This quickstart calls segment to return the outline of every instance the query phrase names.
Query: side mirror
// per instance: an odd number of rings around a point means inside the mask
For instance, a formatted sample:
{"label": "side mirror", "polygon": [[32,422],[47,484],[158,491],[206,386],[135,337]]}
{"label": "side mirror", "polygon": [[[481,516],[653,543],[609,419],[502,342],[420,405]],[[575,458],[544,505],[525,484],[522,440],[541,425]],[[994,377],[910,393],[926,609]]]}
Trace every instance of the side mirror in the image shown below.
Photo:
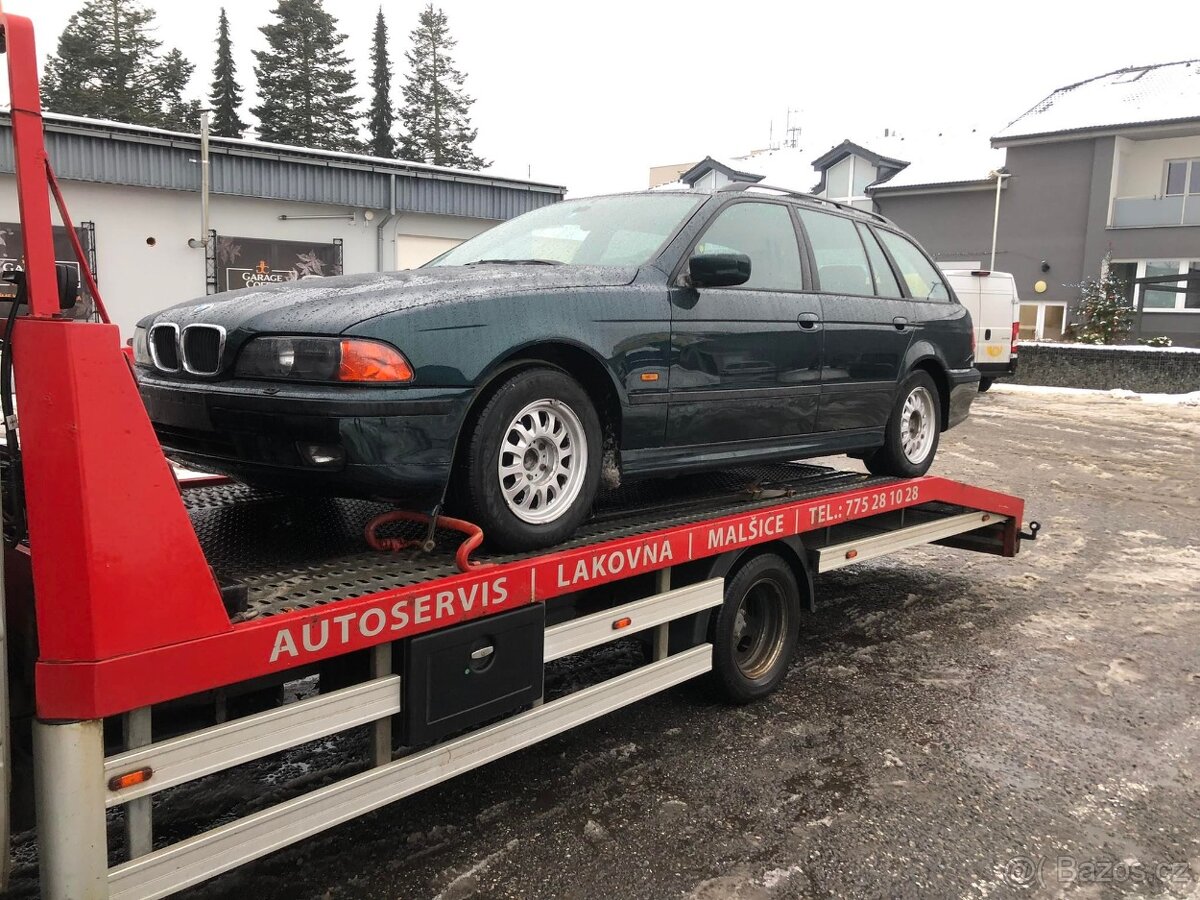
{"label": "side mirror", "polygon": [[692,287],[719,287],[740,285],[746,283],[751,276],[751,260],[747,255],[739,253],[712,253],[692,256],[689,261],[689,279]]}
{"label": "side mirror", "polygon": [[74,308],[80,297],[80,279],[78,270],[74,266],[64,263],[56,263],[56,269],[58,293],[60,309],[65,311]]}

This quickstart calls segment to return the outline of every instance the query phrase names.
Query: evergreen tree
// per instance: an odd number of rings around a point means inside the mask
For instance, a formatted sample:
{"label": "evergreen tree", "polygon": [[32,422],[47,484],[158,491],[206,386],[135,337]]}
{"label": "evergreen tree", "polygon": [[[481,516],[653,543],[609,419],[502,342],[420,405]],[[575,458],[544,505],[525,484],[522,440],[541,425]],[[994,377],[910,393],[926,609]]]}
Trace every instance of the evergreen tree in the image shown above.
{"label": "evergreen tree", "polygon": [[56,52],[47,60],[42,85],[44,106],[56,112],[158,127],[194,129],[196,104],[185,102],[182,96],[194,68],[177,49],[160,56],[161,43],[151,36],[155,13],[135,0],[85,0],[83,6],[71,16],[59,39]]}
{"label": "evergreen tree", "polygon": [[368,117],[368,128],[370,133],[369,150],[372,155],[391,159],[395,154],[395,141],[393,135],[395,116],[391,100],[392,68],[387,47],[387,27],[381,6],[377,14],[372,45],[372,72],[370,82],[372,97]]}
{"label": "evergreen tree", "polygon": [[328,150],[361,151],[363,146],[357,135],[358,114],[353,110],[359,99],[353,95],[354,77],[350,61],[342,48],[346,35],[338,31],[335,18],[324,9],[322,0],[278,0],[274,13],[276,21],[261,28],[268,44],[268,50],[255,52],[260,104],[250,110],[260,121],[259,134],[263,140]]}
{"label": "evergreen tree", "polygon": [[1081,298],[1077,310],[1079,320],[1071,324],[1080,343],[1098,344],[1111,344],[1118,343],[1127,336],[1133,324],[1135,312],[1125,281],[1117,276],[1111,263],[1111,254],[1107,254],[1104,260],[1101,280],[1089,279],[1081,284]]}
{"label": "evergreen tree", "polygon": [[198,127],[201,105],[198,100],[183,101],[182,94],[195,69],[194,64],[185,59],[178,49],[172,49],[163,58],[161,75],[158,83],[159,105],[162,111],[161,123],[164,127],[179,131],[193,131]]}
{"label": "evergreen tree", "polygon": [[418,27],[411,32],[412,48],[405,54],[411,70],[402,91],[404,105],[399,114],[405,132],[401,138],[401,156],[406,159],[466,169],[479,169],[488,164],[475,153],[472,146],[478,131],[471,127],[469,111],[474,101],[463,90],[464,74],[455,67],[451,54],[456,43],[450,36],[445,13],[429,3],[420,15]]}
{"label": "evergreen tree", "polygon": [[219,15],[217,43],[217,57],[213,72],[213,80],[211,90],[211,104],[213,112],[211,126],[213,134],[240,139],[248,126],[239,115],[239,107],[242,101],[242,90],[236,79],[236,68],[232,57],[228,18],[223,6]]}

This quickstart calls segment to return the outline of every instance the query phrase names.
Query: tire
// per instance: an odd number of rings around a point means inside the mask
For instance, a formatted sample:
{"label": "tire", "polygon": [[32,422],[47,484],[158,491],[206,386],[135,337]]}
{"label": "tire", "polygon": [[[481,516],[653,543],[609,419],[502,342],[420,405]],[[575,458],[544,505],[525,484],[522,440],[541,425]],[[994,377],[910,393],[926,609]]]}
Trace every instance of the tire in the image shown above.
{"label": "tire", "polygon": [[978,390],[981,393],[985,393],[991,388],[995,381],[994,378],[985,376],[980,379]]}
{"label": "tire", "polygon": [[526,551],[554,545],[570,537],[589,512],[598,487],[601,467],[602,435],[598,414],[583,387],[564,373],[549,367],[524,370],[502,384],[483,406],[468,437],[462,470],[458,474],[469,518],[482,527],[488,544],[509,551]]}
{"label": "tire", "polygon": [[798,641],[800,610],[800,593],[796,579],[789,565],[778,555],[767,553],[752,558],[725,582],[725,599],[710,627],[710,641],[713,645],[713,666],[710,676],[713,686],[727,702],[745,704],[765,697],[778,688],[786,674]]}
{"label": "tire", "polygon": [[911,373],[902,383],[885,429],[884,445],[865,459],[866,466],[872,474],[902,477],[915,477],[925,474],[931,466],[937,450],[941,429],[941,403],[937,387],[928,373],[918,370]]}

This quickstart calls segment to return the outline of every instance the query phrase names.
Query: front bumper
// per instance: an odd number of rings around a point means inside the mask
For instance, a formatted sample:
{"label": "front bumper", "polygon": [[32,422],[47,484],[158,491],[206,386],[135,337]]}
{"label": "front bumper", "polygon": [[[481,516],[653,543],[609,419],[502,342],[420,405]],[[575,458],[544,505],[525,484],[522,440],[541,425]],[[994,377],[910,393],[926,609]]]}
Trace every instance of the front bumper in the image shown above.
{"label": "front bumper", "polygon": [[981,375],[978,369],[973,368],[958,370],[951,370],[947,373],[950,386],[949,408],[946,425],[947,430],[958,425],[968,417],[971,405],[978,394],[978,388]]}
{"label": "front bumper", "polygon": [[[397,388],[298,385],[290,386],[248,380],[201,384],[159,378],[139,372],[139,390],[160,442],[170,457],[196,469],[224,473],[251,484],[284,490],[399,500],[422,498],[440,492],[450,474],[456,437],[471,397],[471,389]],[[312,461],[311,447],[318,447],[333,460],[319,464]]]}

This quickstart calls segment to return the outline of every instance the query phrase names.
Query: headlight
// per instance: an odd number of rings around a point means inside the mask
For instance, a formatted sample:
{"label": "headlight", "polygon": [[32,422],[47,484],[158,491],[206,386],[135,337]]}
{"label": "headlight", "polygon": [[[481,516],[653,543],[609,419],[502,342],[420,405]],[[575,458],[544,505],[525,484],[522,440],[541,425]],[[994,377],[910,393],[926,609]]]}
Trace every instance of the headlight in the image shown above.
{"label": "headlight", "polygon": [[236,376],[321,382],[367,383],[412,381],[413,372],[404,356],[388,344],[370,340],[315,337],[260,337],[251,340],[240,353],[235,369]]}
{"label": "headlight", "polygon": [[150,353],[148,341],[148,329],[139,325],[135,330],[133,341],[134,359],[136,364],[140,366],[149,367],[153,367],[153,361]]}

